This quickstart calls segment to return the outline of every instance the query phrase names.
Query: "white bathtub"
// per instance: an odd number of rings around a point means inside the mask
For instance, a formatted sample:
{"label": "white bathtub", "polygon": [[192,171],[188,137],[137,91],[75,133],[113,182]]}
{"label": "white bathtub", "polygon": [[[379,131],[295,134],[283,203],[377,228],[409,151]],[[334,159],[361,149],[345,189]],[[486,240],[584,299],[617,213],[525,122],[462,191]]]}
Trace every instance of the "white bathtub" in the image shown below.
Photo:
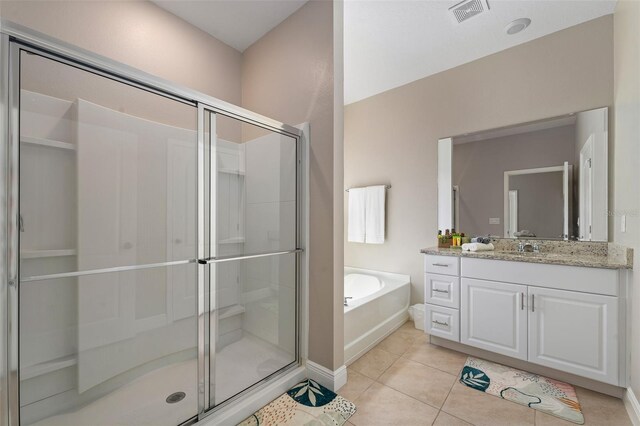
{"label": "white bathtub", "polygon": [[408,275],[345,267],[345,286],[344,293],[345,297],[353,297],[344,308],[344,316],[345,364],[348,366],[408,320],[408,311],[410,295],[410,279]]}

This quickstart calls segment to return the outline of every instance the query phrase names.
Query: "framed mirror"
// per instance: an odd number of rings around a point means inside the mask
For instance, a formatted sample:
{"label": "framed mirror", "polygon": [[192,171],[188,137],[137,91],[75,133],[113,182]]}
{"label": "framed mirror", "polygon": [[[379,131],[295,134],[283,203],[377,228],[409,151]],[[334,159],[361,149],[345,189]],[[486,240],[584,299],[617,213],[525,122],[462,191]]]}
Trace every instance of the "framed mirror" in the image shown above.
{"label": "framed mirror", "polygon": [[590,241],[608,241],[608,109],[607,107],[522,124],[440,139],[438,146],[438,228],[443,231],[453,228],[468,235],[501,238],[556,239]]}

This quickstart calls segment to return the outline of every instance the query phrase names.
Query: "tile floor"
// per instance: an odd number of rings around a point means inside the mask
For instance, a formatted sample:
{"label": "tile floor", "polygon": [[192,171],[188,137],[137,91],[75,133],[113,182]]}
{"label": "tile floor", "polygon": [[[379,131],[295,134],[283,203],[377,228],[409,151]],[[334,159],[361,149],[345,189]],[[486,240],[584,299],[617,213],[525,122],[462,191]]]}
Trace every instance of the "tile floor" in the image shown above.
{"label": "tile floor", "polygon": [[[415,329],[412,322],[408,322],[359,359],[348,368],[348,383],[337,392],[357,405],[357,413],[347,421],[347,426],[403,425],[434,425],[439,426],[480,425],[523,425],[570,426],[574,424],[540,412],[469,388],[458,383],[457,378],[466,360],[467,355],[429,344],[427,336],[421,331]],[[581,388],[576,388],[587,426],[632,426],[621,400]]]}

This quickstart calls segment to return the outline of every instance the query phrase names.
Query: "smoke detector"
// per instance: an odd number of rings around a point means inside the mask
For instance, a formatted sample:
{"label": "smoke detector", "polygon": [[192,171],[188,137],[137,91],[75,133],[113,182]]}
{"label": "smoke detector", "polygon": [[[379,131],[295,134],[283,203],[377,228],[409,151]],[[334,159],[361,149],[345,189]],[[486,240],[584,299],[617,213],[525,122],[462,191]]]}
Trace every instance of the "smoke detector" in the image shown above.
{"label": "smoke detector", "polygon": [[490,10],[487,0],[465,0],[449,8],[449,11],[452,13],[453,17],[458,24],[480,14],[486,12]]}

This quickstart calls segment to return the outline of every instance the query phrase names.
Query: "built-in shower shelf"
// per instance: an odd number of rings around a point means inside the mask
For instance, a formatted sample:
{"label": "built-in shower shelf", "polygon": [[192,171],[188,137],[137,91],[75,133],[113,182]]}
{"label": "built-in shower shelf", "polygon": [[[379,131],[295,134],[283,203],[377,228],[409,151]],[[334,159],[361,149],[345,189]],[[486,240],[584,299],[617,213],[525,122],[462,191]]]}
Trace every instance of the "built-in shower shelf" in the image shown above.
{"label": "built-in shower shelf", "polygon": [[27,136],[21,136],[21,142],[24,143],[48,147],[53,148],[63,149],[73,151],[77,150],[75,144],[55,140],[42,138]]}
{"label": "built-in shower shelf", "polygon": [[243,237],[234,237],[232,238],[225,239],[223,240],[219,240],[218,244],[240,244],[245,242],[245,238]]}
{"label": "built-in shower shelf", "polygon": [[246,311],[245,310],[244,306],[237,304],[236,305],[232,305],[221,309],[218,315],[219,320],[231,317],[237,315],[242,314]]}
{"label": "built-in shower shelf", "polygon": [[69,356],[29,366],[20,368],[20,379],[25,380],[63,369],[77,364],[77,356]]}
{"label": "built-in shower shelf", "polygon": [[75,256],[78,252],[74,249],[55,249],[51,250],[23,250],[19,253],[22,259],[26,259],[45,258],[54,257]]}

